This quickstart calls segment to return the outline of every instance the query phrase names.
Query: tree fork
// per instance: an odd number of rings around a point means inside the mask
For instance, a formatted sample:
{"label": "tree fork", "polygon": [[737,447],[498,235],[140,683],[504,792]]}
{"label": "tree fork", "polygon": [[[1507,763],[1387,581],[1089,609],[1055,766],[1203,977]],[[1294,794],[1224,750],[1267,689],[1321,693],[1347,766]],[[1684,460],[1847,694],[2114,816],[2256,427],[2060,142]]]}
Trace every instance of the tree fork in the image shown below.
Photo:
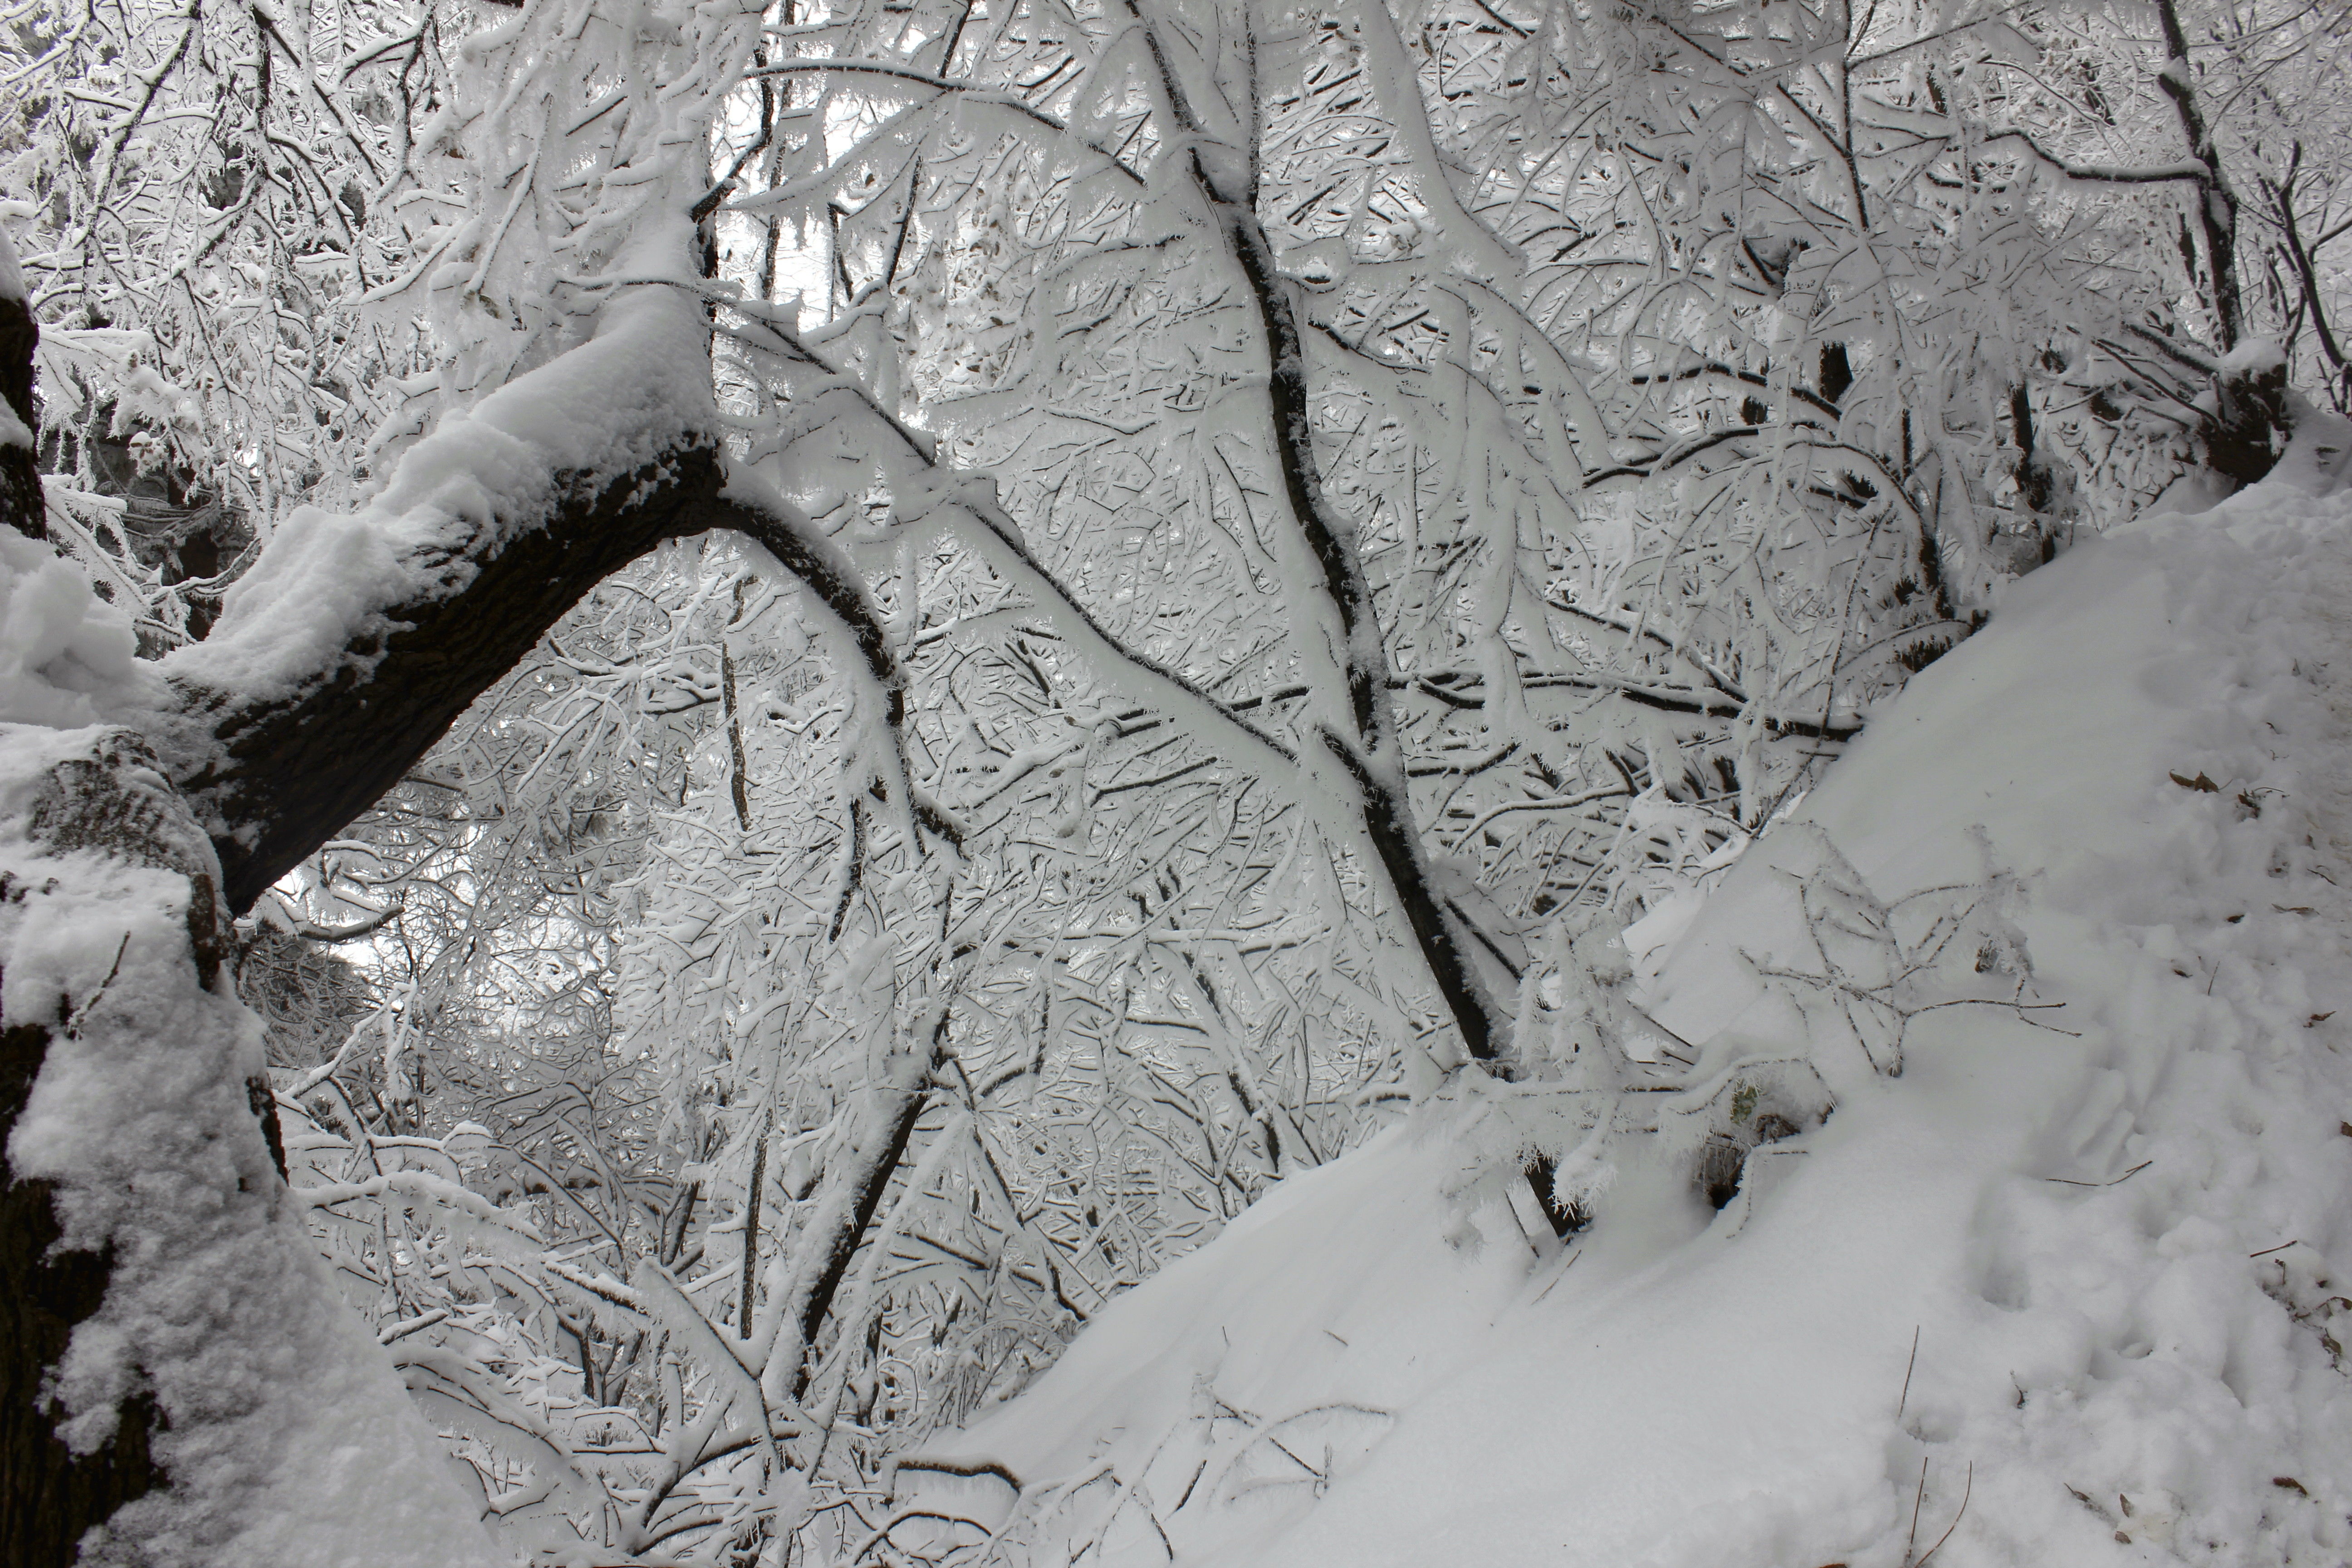
{"label": "tree fork", "polygon": [[[711,437],[682,429],[654,459],[619,476],[555,475],[546,512],[479,531],[480,546],[433,565],[440,594],[383,607],[373,624],[389,629],[337,650],[288,697],[257,696],[176,678],[168,704],[132,716],[140,728],[91,731],[92,753],[55,763],[23,824],[31,859],[61,857],[55,874],[0,880],[0,900],[111,897],[87,874],[91,857],[167,869],[184,878],[193,994],[218,990],[230,918],[395,784],[478,695],[513,668],[556,621],[601,582],[667,540],[728,527],[765,546],[845,626],[898,722],[902,696],[888,646],[856,579],[784,515],[728,495],[724,460]],[[62,1414],[43,1401],[77,1328],[106,1307],[119,1270],[110,1248],[55,1251],[63,1230],[50,1182],[9,1162],[0,1189],[0,1561],[34,1566],[71,1562],[84,1535],[173,1481],[154,1443],[173,1426],[172,1404],[138,1394],[121,1400],[112,1435],[91,1452],[76,1454],[58,1436]],[[63,1017],[0,1019],[0,1149],[16,1131],[53,1044],[77,1025]],[[20,302],[0,297],[0,394],[28,428],[34,324]],[[0,508],[8,525],[37,540],[47,534],[32,446],[0,441]],[[262,1079],[237,1086],[236,1099],[260,1123],[252,1152],[285,1169],[273,1096]],[[221,1196],[224,1212],[280,1203],[283,1193],[249,1173]],[[30,485],[10,481],[8,465],[21,456]],[[0,920],[33,921],[0,902]],[[210,1409],[182,1419],[210,1423]]]}
{"label": "tree fork", "polygon": [[719,456],[712,447],[696,446],[608,479],[558,481],[559,503],[544,525],[520,532],[495,554],[476,561],[474,579],[457,595],[389,608],[392,633],[354,649],[373,665],[348,663],[285,702],[253,703],[237,693],[180,685],[181,710],[164,721],[171,727],[200,725],[218,745],[184,747],[205,763],[177,782],[213,829],[231,908],[240,911],[404,776],[477,697],[521,661],[542,636],[592,588],[677,533],[686,500],[716,494],[725,482]]}

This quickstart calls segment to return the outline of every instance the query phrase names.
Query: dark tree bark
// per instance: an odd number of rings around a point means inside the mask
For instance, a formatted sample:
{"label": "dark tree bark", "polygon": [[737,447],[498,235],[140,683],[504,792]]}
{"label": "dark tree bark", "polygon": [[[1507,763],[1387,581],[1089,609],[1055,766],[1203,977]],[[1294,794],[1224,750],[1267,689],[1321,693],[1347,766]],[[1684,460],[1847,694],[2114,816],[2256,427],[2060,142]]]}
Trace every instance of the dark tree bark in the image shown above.
{"label": "dark tree bark", "polygon": [[[123,1411],[112,1441],[93,1455],[74,1456],[56,1434],[56,1421],[41,1406],[45,1373],[63,1359],[73,1328],[99,1310],[112,1267],[111,1254],[50,1250],[62,1233],[52,1207],[50,1182],[16,1180],[12,1174],[0,1190],[0,1561],[26,1566],[70,1563],[81,1535],[162,1482],[148,1446],[155,1414],[151,1399],[139,1398]],[[0,1028],[0,1145],[17,1124],[50,1042],[47,1026],[26,1022]]]}
{"label": "dark tree bark", "polygon": [[[34,353],[38,339],[37,326],[26,300],[20,294],[14,298],[0,296],[0,397],[28,436],[37,428],[33,398]],[[34,539],[46,540],[46,510],[34,444],[29,440],[0,444],[0,521]],[[11,272],[15,268],[13,252],[5,253],[5,264]]]}
{"label": "dark tree bark", "polygon": [[[111,1438],[95,1452],[78,1456],[60,1439],[44,1384],[77,1327],[100,1310],[114,1267],[112,1250],[53,1250],[63,1234],[51,1181],[20,1178],[12,1165],[0,1187],[0,1561],[27,1566],[71,1563],[81,1536],[166,1480],[150,1448],[160,1414],[144,1393],[125,1401]],[[21,907],[16,921],[39,919],[38,907],[63,888],[70,903],[78,885],[91,882],[91,861],[164,869],[187,879],[187,955],[205,991],[224,984],[228,927],[210,853],[184,806],[160,788],[156,755],[135,734],[119,731],[99,739],[87,755],[53,765],[22,823],[41,876],[0,874],[0,901]],[[58,1017],[0,1019],[0,1149],[17,1128],[54,1037],[77,1026],[62,1011]],[[282,1169],[275,1107],[264,1083],[259,1095],[248,1094]]]}
{"label": "dark tree bark", "polygon": [[2196,201],[2196,215],[2206,248],[2220,346],[2225,353],[2236,348],[2244,330],[2243,291],[2239,275],[2236,250],[2240,203],[2229,181],[2196,89],[2188,40],[2176,0],[2158,0],[2157,10],[2168,58],[2157,82],[2173,104],[2191,156],[2207,169]]}
{"label": "dark tree bark", "polygon": [[[1337,513],[1323,485],[1313,444],[1312,402],[1303,339],[1289,289],[1255,206],[1258,149],[1251,146],[1246,182],[1220,181],[1196,150],[1189,156],[1192,180],[1249,295],[1266,353],[1268,433],[1285,507],[1318,576],[1316,587],[1332,615],[1350,729],[1323,726],[1319,738],[1355,792],[1368,846],[1377,859],[1441,1001],[1472,1059],[1506,1068],[1507,1026],[1468,960],[1465,937],[1429,882],[1387,697],[1388,673],[1370,588],[1355,548],[1353,528]],[[1138,23],[1177,126],[1190,136],[1206,133],[1140,0],[1126,0]]]}
{"label": "dark tree bark", "polygon": [[2216,376],[2214,386],[2216,411],[2201,427],[2208,466],[2241,486],[2254,484],[2267,475],[2284,453],[2291,429],[2286,403],[2286,363],[2283,361],[2243,371],[2227,371]]}
{"label": "dark tree bark", "polygon": [[[434,569],[415,601],[383,607],[380,636],[334,652],[325,667],[279,699],[208,686],[191,674],[173,679],[170,705],[137,718],[142,730],[107,731],[88,761],[63,763],[17,828],[39,855],[70,856],[55,877],[0,879],[0,901],[48,894],[89,875],[89,854],[170,869],[189,879],[189,955],[204,991],[218,984],[228,919],[395,784],[475,699],[516,666],[553,624],[596,584],[667,540],[728,527],[761,543],[842,622],[898,721],[898,674],[858,580],[790,518],[730,495],[716,440],[682,424],[655,460],[617,478],[558,477],[538,515],[499,517]],[[106,1250],[52,1250],[63,1232],[47,1181],[20,1178],[12,1163],[0,1187],[0,1562],[32,1568],[72,1563],[84,1534],[172,1479],[151,1449],[171,1412],[141,1396],[126,1401],[110,1441],[89,1455],[70,1452],[42,1394],[76,1329],[106,1303],[117,1260]],[[62,1017],[0,1017],[0,1149],[24,1112]],[[33,322],[19,302],[0,300],[0,395],[30,428]],[[45,535],[34,447],[0,445],[0,520],[36,539]],[[242,1086],[282,1178],[274,1103],[266,1082]],[[224,1203],[277,1201],[243,1186]],[[2,964],[17,939],[0,941]]]}
{"label": "dark tree bark", "polygon": [[[593,586],[681,531],[694,504],[713,502],[724,481],[718,454],[707,446],[678,451],[664,460],[599,483],[559,485],[562,499],[552,516],[475,566],[477,575],[462,593],[392,610],[397,629],[362,655],[382,654],[371,670],[352,663],[288,702],[256,703],[236,693],[184,686],[174,725],[198,724],[221,744],[201,768],[175,781],[215,830],[230,907],[239,911],[399,781],[481,692],[515,667],[548,630]],[[177,749],[202,757],[208,749],[184,744]]]}
{"label": "dark tree bark", "polygon": [[770,550],[845,625],[890,701],[890,724],[900,721],[898,676],[883,631],[867,608],[861,591],[782,519],[720,494],[727,480],[717,448],[698,442],[615,479],[559,486],[560,500],[549,516],[471,565],[475,574],[462,592],[390,609],[396,631],[355,653],[376,657],[372,668],[348,663],[289,702],[256,702],[237,693],[181,684],[179,710],[160,719],[178,753],[201,760],[176,781],[214,833],[230,909],[242,913],[270,885],[367,809],[413,767],[480,694],[512,669],[588,591],[663,542],[718,529],[737,531]]}
{"label": "dark tree bark", "polygon": [[815,1370],[819,1338],[850,1265],[874,1221],[892,1178],[904,1163],[918,1122],[931,1101],[927,1088],[919,1085],[898,1095],[888,1119],[889,1135],[871,1160],[846,1178],[856,1185],[856,1200],[850,1210],[822,1241],[821,1263],[806,1300],[800,1305],[799,1324],[803,1360],[796,1370],[792,1391],[795,1400],[803,1396]]}

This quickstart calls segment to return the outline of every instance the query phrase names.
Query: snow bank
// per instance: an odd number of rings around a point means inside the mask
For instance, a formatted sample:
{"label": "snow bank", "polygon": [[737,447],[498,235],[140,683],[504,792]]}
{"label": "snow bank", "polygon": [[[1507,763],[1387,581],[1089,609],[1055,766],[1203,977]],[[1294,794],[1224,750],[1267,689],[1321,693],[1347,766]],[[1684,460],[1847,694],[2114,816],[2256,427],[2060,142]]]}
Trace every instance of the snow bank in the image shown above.
{"label": "snow bank", "polygon": [[1833,1116],[1752,1164],[1742,1196],[1715,1214],[1675,1162],[1628,1144],[1595,1224],[1562,1253],[1527,1238],[1498,1204],[1465,1215],[1445,1198],[1463,1164],[1442,1109],[1323,1170],[1292,1179],[1211,1245],[1112,1306],[1033,1389],[901,1473],[899,1542],[965,1540],[1001,1523],[1004,1560],[1154,1563],[1366,1568],[1456,1562],[1657,1568],[2039,1568],[2113,1563],[2342,1564],[2352,1552],[2352,1385],[2341,1363],[2352,1298],[2352,426],[2314,422],[2270,479],[2202,516],[2151,518],[2018,583],[1990,628],[1918,677],[1785,828],[1764,836],[1671,940],[1646,1002],[1713,1065],[1769,1049],[1832,1049],[1755,970],[1796,956],[1805,938],[1789,879],[1828,838],[1883,897],[2009,874],[2034,972],[2019,1006],[1949,1005],[1910,1019],[1900,1078],[1840,1072]]}
{"label": "snow bank", "polygon": [[49,1031],[43,1064],[5,1150],[15,1176],[52,1181],[63,1248],[112,1252],[109,1289],[97,1313],[78,1326],[53,1384],[64,1441],[86,1453],[113,1434],[123,1401],[144,1392],[162,1415],[151,1445],[173,1484],[130,1504],[85,1542],[82,1562],[172,1565],[462,1565],[499,1562],[374,1335],[341,1301],[266,1147],[247,1086],[263,1068],[259,1025],[221,977],[211,991],[199,984],[203,950],[225,926],[211,848],[140,741],[124,731],[0,726],[0,1017]]}

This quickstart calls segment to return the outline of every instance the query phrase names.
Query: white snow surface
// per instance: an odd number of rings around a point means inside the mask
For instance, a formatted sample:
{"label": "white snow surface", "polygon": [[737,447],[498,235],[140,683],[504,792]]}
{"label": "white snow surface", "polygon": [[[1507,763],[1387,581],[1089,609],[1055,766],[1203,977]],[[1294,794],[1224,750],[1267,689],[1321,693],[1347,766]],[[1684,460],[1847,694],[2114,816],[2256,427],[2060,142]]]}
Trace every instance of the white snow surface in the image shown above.
{"label": "white snow surface", "polygon": [[0,721],[74,728],[97,722],[102,710],[162,700],[167,693],[151,667],[136,659],[136,637],[127,615],[93,594],[87,574],[47,545],[0,529]]}
{"label": "white snow surface", "polygon": [[[131,1503],[85,1542],[82,1562],[202,1568],[232,1563],[295,1568],[457,1568],[501,1562],[373,1333],[340,1299],[294,1199],[273,1169],[246,1085],[263,1067],[259,1024],[227,986],[204,991],[191,956],[188,869],[212,867],[211,850],[159,775],[135,765],[120,774],[169,852],[166,866],[95,847],[58,848],[57,769],[77,770],[121,742],[119,730],[0,726],[0,1018],[48,1026],[46,1058],[5,1152],[16,1176],[51,1180],[65,1248],[115,1252],[107,1294],[97,1314],[78,1326],[52,1384],[68,1445],[87,1451],[113,1432],[122,1400],[145,1392],[165,1418],[151,1441],[173,1484]],[[47,811],[52,831],[43,839],[27,830]],[[68,791],[66,816],[92,797]]]}
{"label": "white snow surface", "polygon": [[1715,1214],[1673,1163],[1624,1144],[1594,1225],[1560,1249],[1531,1244],[1498,1203],[1466,1215],[1448,1202],[1465,1161],[1444,1100],[1333,1165],[1289,1178],[1211,1244],[1106,1309],[1037,1384],[926,1457],[948,1467],[1003,1466],[1021,1485],[906,1466],[897,1540],[975,1538],[930,1512],[1006,1525],[1002,1560],[1088,1563],[1360,1568],[1465,1563],[1587,1568],[2091,1568],[2107,1564],[2345,1564],[2352,1554],[2352,1383],[2338,1366],[2352,1289],[2352,426],[2314,418],[2270,479],[2200,516],[2153,516],[2016,583],[1990,627],[1918,676],[1800,809],[1887,900],[1935,883],[2016,875],[2034,1010],[1958,1005],[1915,1017],[1897,1079],[1839,1061],[1738,955],[1794,957],[1802,936],[1787,876],[1818,853],[1808,827],[1768,831],[1668,941],[1644,1002],[1713,1064],[1811,1043],[1841,1103],[1825,1123],[1752,1164],[1743,1194]]}

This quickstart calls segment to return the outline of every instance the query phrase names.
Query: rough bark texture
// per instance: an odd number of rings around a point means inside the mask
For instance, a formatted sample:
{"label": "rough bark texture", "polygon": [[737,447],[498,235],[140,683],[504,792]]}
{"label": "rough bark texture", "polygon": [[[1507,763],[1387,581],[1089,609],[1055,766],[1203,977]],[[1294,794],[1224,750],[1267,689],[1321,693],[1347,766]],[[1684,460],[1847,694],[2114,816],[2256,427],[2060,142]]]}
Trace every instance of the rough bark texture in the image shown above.
{"label": "rough bark texture", "polygon": [[2215,379],[2216,411],[2202,427],[2208,466],[2241,486],[2252,485],[2265,477],[2284,453],[2292,429],[2286,405],[2286,365],[2282,362],[2251,371],[2221,374]]}
{"label": "rough bark texture", "polygon": [[[54,1412],[45,1406],[44,1382],[64,1354],[75,1327],[100,1310],[113,1268],[111,1251],[51,1250],[62,1234],[47,1180],[20,1180],[11,1166],[0,1189],[0,1562],[28,1567],[71,1563],[79,1537],[130,1501],[165,1483],[149,1448],[158,1413],[145,1395],[127,1401],[112,1438],[95,1453],[75,1456],[57,1436]],[[166,868],[189,878],[189,952],[205,990],[220,984],[227,928],[215,889],[214,868],[184,812],[162,791],[157,757],[138,735],[118,731],[97,743],[89,756],[58,762],[33,802],[23,829],[44,856],[96,854],[131,865]],[[56,1030],[71,1028],[68,1019],[0,1018],[0,1150],[16,1128]],[[0,877],[0,899],[20,903],[35,889],[33,880]],[[274,1100],[257,1100],[272,1148],[279,1144]]]}
{"label": "rough bark texture", "polygon": [[372,805],[421,758],[483,691],[515,668],[558,620],[599,584],[664,542],[723,528],[741,532],[767,548],[845,626],[889,699],[889,723],[899,722],[900,684],[887,641],[859,590],[779,520],[720,494],[726,478],[716,448],[694,445],[614,479],[558,487],[562,500],[541,526],[518,531],[497,553],[473,561],[474,575],[457,594],[389,610],[395,629],[377,646],[352,649],[373,665],[349,663],[289,702],[255,703],[237,693],[181,685],[182,710],[163,722],[207,730],[218,746],[182,745],[204,764],[175,781],[214,831],[228,905],[241,913],[270,885]]}
{"label": "rough bark texture", "polygon": [[[112,1441],[92,1455],[76,1457],[55,1435],[55,1422],[42,1407],[43,1379],[64,1354],[73,1328],[99,1310],[113,1263],[110,1254],[48,1251],[62,1233],[51,1207],[51,1184],[15,1179],[0,1187],[0,1562],[33,1568],[71,1563],[79,1538],[126,1503],[163,1483],[148,1449],[155,1412],[143,1396],[126,1405]],[[12,1023],[0,1031],[0,1142],[15,1129],[47,1048],[50,1030],[39,1023]]]}
{"label": "rough bark texture", "polygon": [[[30,1568],[71,1563],[82,1534],[164,1481],[149,1447],[157,1414],[144,1394],[125,1402],[111,1440],[93,1453],[76,1456],[57,1436],[55,1420],[44,1399],[46,1379],[65,1352],[75,1327],[100,1310],[114,1262],[110,1252],[51,1251],[63,1233],[52,1205],[52,1183],[20,1179],[0,1157],[0,1561]],[[104,788],[103,763],[91,763],[57,781],[35,810],[30,834],[55,852],[97,847],[152,859],[159,851],[121,791]],[[58,1020],[0,1018],[0,1156],[29,1100]],[[0,299],[0,396],[28,436],[37,428],[32,393],[38,326],[23,299]],[[0,444],[0,522],[32,539],[46,540],[46,507],[33,444]],[[0,899],[23,899],[26,890],[0,879]],[[208,882],[205,896],[190,901],[213,909]],[[276,1132],[274,1101],[268,1107],[273,1142]]]}

